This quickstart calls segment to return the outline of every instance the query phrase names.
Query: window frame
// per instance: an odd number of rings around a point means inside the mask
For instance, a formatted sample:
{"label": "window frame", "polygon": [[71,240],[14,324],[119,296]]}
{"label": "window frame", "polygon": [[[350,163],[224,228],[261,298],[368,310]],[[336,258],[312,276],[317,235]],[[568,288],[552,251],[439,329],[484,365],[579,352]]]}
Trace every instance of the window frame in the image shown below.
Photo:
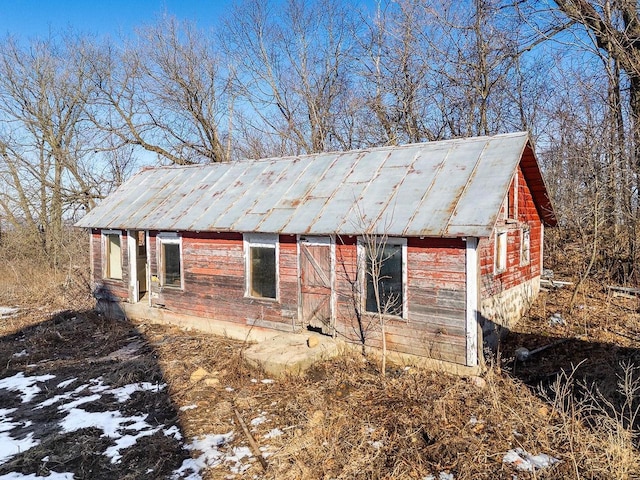
{"label": "window frame", "polygon": [[[280,254],[279,249],[279,234],[245,233],[243,236],[243,244],[245,264],[245,289],[244,296],[248,298],[267,301],[278,302],[280,298],[280,278],[279,258]],[[275,296],[271,297],[259,296],[253,295],[252,288],[252,280],[251,247],[273,248],[275,256],[275,269],[274,273],[275,289]]]}
{"label": "window frame", "polygon": [[[118,281],[122,281],[124,276],[124,269],[123,246],[122,248],[123,240],[122,230],[107,229],[101,230],[102,242],[103,274],[103,279]],[[118,277],[111,276],[110,250],[111,252],[109,237],[113,236],[118,236],[120,247],[120,276]]]}
{"label": "window frame", "polygon": [[520,230],[521,245],[520,254],[520,265],[523,266],[529,265],[531,261],[531,232],[528,226]]}
{"label": "window frame", "polygon": [[[175,290],[184,290],[184,266],[182,242],[182,237],[176,232],[161,232],[157,234],[156,239],[157,247],[156,245],[158,275],[160,282],[160,287]],[[180,281],[180,285],[166,284],[166,275],[164,261],[164,245],[178,245],[179,251]]]}
{"label": "window frame", "polygon": [[[502,273],[507,270],[508,257],[508,230],[500,230],[496,231],[494,243],[494,274],[497,275]],[[504,235],[504,241],[501,243],[499,239]]]}
{"label": "window frame", "polygon": [[360,291],[362,292],[360,302],[360,307],[362,312],[368,315],[378,315],[377,311],[368,311],[366,306],[367,300],[367,287],[368,283],[367,278],[367,254],[366,250],[372,241],[384,243],[384,245],[397,246],[401,247],[402,261],[401,260],[402,270],[401,274],[402,280],[402,311],[400,315],[388,313],[382,315],[392,319],[402,319],[406,320],[408,317],[408,285],[407,238],[399,237],[391,237],[377,236],[370,238],[363,236],[358,236],[357,241],[357,250]]}

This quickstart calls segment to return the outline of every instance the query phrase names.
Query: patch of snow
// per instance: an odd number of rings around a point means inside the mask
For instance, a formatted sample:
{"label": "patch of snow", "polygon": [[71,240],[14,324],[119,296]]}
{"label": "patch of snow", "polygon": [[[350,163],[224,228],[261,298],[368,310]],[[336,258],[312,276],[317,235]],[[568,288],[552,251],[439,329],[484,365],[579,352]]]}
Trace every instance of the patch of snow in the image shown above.
{"label": "patch of snow", "polygon": [[265,379],[261,380],[261,383],[266,384],[271,384],[275,383],[275,380],[271,379]]}
{"label": "patch of snow", "polygon": [[243,446],[238,447],[233,447],[233,454],[226,457],[224,463],[227,464],[234,464],[230,466],[230,471],[236,474],[240,474],[246,471],[252,465],[249,463],[243,463],[242,460],[246,458],[252,458],[252,453],[249,447]]}
{"label": "patch of snow", "polygon": [[172,436],[178,441],[182,440],[182,435],[180,432],[178,427],[174,425],[166,429],[162,429],[165,436],[170,437],[168,436]]}
{"label": "patch of snow", "polygon": [[26,356],[30,355],[29,354],[27,351],[27,350],[24,349],[20,352],[15,353],[11,356],[14,358],[20,358]]}
{"label": "patch of snow", "polygon": [[253,383],[258,383],[258,380],[254,378],[250,380],[252,384]]}
{"label": "patch of snow", "polygon": [[94,384],[88,387],[88,388],[91,392],[96,393],[100,393],[110,389],[109,385],[105,385],[103,380],[101,377],[97,377],[99,378],[91,379],[90,382]]}
{"label": "patch of snow", "polygon": [[19,424],[8,422],[1,422],[0,425],[1,432],[0,433],[0,464],[4,463],[6,460],[39,444],[39,442],[34,440],[32,432],[21,439],[15,439],[8,434],[6,430],[11,430],[15,427],[19,426]]}
{"label": "patch of snow", "polygon": [[0,389],[3,389],[11,391],[21,391],[22,403],[26,403],[32,400],[42,389],[35,383],[46,381],[55,378],[55,375],[45,375],[25,377],[24,372],[19,372],[13,376],[2,379],[0,379]]}
{"label": "patch of snow", "polygon": [[30,433],[22,439],[15,439],[8,433],[16,427],[24,426],[23,424],[11,421],[10,415],[18,409],[14,408],[12,409],[0,409],[0,464],[12,457],[39,444],[39,442],[33,439],[33,433]]}
{"label": "patch of snow", "polygon": [[108,447],[104,454],[111,458],[111,463],[117,463],[121,460],[122,456],[120,453],[121,450],[128,448],[136,444],[139,438],[150,436],[156,433],[161,427],[153,428],[145,422],[136,422],[132,425],[126,425],[125,430],[138,428],[139,429],[137,434],[126,434],[115,440],[115,445]]}
{"label": "patch of snow", "polygon": [[381,441],[370,441],[368,442],[373,448],[378,449],[382,448],[384,445],[385,444]]}
{"label": "patch of snow", "polygon": [[[139,438],[152,435],[162,427],[153,427],[146,422],[147,415],[137,415],[126,417],[119,411],[90,412],[80,409],[72,408],[68,410],[68,415],[58,423],[64,432],[71,432],[90,427],[98,428],[103,430],[103,436],[114,439],[116,444],[108,448],[105,454],[110,457],[112,463],[117,463],[121,459],[120,450],[127,448],[136,443]],[[134,431],[138,433],[132,434],[124,433]]]}
{"label": "patch of snow", "polygon": [[16,316],[19,310],[18,308],[0,306],[0,318],[8,318]]}
{"label": "patch of snow", "polygon": [[225,434],[212,434],[199,437],[193,439],[191,444],[185,445],[186,449],[200,452],[199,456],[195,458],[189,458],[183,461],[182,465],[172,474],[172,478],[177,479],[200,480],[199,472],[206,468],[220,465],[225,461],[226,455],[220,449],[229,443],[234,437],[234,432],[232,431]]}
{"label": "patch of snow", "polygon": [[181,411],[186,411],[198,408],[196,404],[192,404],[190,405],[183,406],[178,409]]}
{"label": "patch of snow", "polygon": [[[445,472],[440,472],[438,476],[438,480],[454,480],[454,478],[453,474]],[[425,477],[424,476],[422,480],[436,480],[436,477],[433,475],[429,475]]]}
{"label": "patch of snow", "polygon": [[234,390],[233,388],[228,386],[229,387],[225,387],[225,390],[228,392],[233,392]]}
{"label": "patch of snow", "polygon": [[105,390],[105,393],[110,393],[114,395],[121,404],[129,400],[132,394],[139,391],[147,391],[158,392],[166,388],[166,384],[156,384],[149,382],[138,382],[140,383],[129,384],[121,387]]}
{"label": "patch of snow", "polygon": [[561,461],[546,454],[532,455],[521,448],[517,448],[508,451],[503,458],[503,463],[509,464],[515,466],[517,470],[532,472],[539,469],[546,468]]}
{"label": "patch of snow", "polygon": [[65,388],[75,382],[78,379],[75,377],[69,379],[59,383],[57,386],[57,388]]}
{"label": "patch of snow", "polygon": [[17,410],[17,408],[12,408],[10,409],[0,409],[0,431],[4,431],[1,427],[2,423],[7,416]]}
{"label": "patch of snow", "polygon": [[[45,400],[34,407],[35,409],[47,407],[63,401],[70,400],[76,396],[76,395],[89,387],[89,385],[81,385],[74,390],[70,392],[64,393],[59,394]],[[58,384],[58,388],[60,388],[60,384]]]}
{"label": "patch of snow", "polygon": [[256,426],[264,423],[268,420],[267,419],[265,416],[261,415],[261,416],[255,418],[250,421],[250,423],[252,426]]}
{"label": "patch of snow", "polygon": [[35,474],[29,474],[25,475],[17,472],[13,472],[0,476],[0,480],[36,480],[44,478],[48,480],[74,480],[74,473],[60,473],[51,471],[47,477],[39,476]]}
{"label": "patch of snow", "polygon": [[88,403],[95,402],[101,398],[101,394],[96,394],[88,396],[82,397],[75,400],[66,404],[60,406],[58,410],[69,412],[79,406]]}
{"label": "patch of snow", "polygon": [[275,438],[280,436],[283,435],[283,431],[277,428],[275,428],[273,429],[263,436],[263,438],[268,439]]}

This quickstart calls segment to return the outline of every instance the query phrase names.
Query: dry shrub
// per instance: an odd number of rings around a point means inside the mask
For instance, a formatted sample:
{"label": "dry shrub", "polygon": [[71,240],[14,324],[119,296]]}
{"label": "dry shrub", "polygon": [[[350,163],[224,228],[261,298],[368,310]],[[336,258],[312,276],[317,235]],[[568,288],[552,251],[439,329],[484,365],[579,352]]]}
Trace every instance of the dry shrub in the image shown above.
{"label": "dry shrub", "polygon": [[49,252],[45,250],[39,238],[29,235],[27,231],[15,230],[3,231],[0,241],[0,305],[47,306],[52,308],[75,309],[86,308],[92,304],[89,268],[88,236],[84,230],[68,227],[63,231],[63,236]]}
{"label": "dry shrub", "polygon": [[600,391],[597,386],[580,381],[576,379],[577,366],[569,372],[562,371],[548,391],[542,393],[552,406],[554,412],[561,421],[557,423],[556,435],[558,442],[568,445],[568,460],[572,463],[576,478],[586,477],[623,479],[636,478],[640,473],[640,462],[638,452],[638,441],[640,437],[640,368],[629,363],[622,363],[621,368],[623,373],[618,377],[617,402],[612,401],[614,395]]}

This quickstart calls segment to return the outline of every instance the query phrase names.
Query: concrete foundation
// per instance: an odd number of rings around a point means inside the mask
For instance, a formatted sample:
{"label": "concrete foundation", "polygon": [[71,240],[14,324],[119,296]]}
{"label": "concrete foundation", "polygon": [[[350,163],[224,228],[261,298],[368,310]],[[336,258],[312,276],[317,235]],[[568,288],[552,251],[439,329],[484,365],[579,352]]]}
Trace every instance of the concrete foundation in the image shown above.
{"label": "concrete foundation", "polygon": [[[191,316],[149,306],[141,303],[136,304],[122,303],[117,307],[112,305],[111,310],[123,311],[127,318],[149,321],[153,323],[174,325],[182,328],[193,329],[250,343],[242,354],[246,361],[255,367],[263,369],[268,375],[277,376],[288,374],[298,375],[304,373],[313,363],[325,360],[349,351],[357,354],[362,351],[362,346],[312,332],[286,333],[252,325],[243,325]],[[413,366],[463,376],[480,375],[483,366],[471,367],[419,356],[389,351],[386,356],[389,363],[402,366]],[[380,357],[381,349],[366,347],[366,354]]]}
{"label": "concrete foundation", "polygon": [[482,328],[484,347],[495,349],[499,341],[524,315],[531,306],[538,294],[540,289],[540,277],[536,277],[529,281],[512,288],[503,291],[481,301],[480,317],[480,324]]}

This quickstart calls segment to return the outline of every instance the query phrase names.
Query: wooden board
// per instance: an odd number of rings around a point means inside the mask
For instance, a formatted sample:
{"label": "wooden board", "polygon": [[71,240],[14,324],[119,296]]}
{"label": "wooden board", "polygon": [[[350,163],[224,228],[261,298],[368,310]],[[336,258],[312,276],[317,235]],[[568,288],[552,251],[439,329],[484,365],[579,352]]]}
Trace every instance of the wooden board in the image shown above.
{"label": "wooden board", "polygon": [[303,325],[307,325],[314,328],[319,328],[324,334],[333,334],[333,329],[331,299],[331,249],[330,244],[313,244],[300,240],[300,280],[302,320]]}

